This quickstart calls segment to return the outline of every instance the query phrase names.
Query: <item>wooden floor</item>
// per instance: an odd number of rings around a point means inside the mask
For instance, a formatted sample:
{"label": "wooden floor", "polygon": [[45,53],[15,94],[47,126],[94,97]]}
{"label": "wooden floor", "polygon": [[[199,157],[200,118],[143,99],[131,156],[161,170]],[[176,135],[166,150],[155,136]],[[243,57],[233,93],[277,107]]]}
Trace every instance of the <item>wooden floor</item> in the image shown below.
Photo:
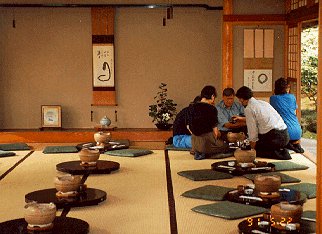
{"label": "wooden floor", "polygon": [[[37,146],[38,143],[55,143],[56,145],[59,143],[73,143],[94,142],[94,133],[98,130],[93,128],[94,129],[70,129],[52,130],[48,130],[42,131],[38,129],[18,130],[0,130],[0,143],[5,143],[22,142]],[[162,131],[157,129],[151,128],[117,128],[113,130],[109,130],[111,133],[112,139],[126,139],[130,140],[130,145],[134,147],[145,147],[153,149],[163,149],[167,139],[172,136],[172,130],[166,131]]]}

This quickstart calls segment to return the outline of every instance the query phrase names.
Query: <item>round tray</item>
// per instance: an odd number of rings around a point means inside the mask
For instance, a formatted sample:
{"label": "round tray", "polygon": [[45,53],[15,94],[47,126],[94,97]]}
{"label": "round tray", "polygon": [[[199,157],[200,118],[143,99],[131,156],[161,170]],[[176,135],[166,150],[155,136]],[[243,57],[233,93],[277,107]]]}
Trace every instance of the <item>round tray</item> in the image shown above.
{"label": "round tray", "polygon": [[105,192],[101,190],[92,188],[88,188],[83,192],[81,192],[78,196],[65,198],[59,198],[56,196],[57,190],[54,188],[50,189],[48,189],[40,190],[29,193],[25,195],[25,200],[26,202],[30,202],[35,201],[39,203],[48,203],[52,202],[56,205],[57,209],[61,209],[67,207],[79,207],[96,205],[106,200],[107,196],[106,192]]}
{"label": "round tray", "polygon": [[283,234],[301,234],[316,233],[315,228],[316,230],[316,223],[314,222],[309,221],[305,220],[301,220],[300,226],[301,226],[300,230],[294,231],[280,231],[274,228],[272,224],[271,223],[267,229],[260,228],[258,225],[259,220],[260,221],[264,221],[264,220],[263,216],[257,216],[259,217],[247,218],[238,224],[239,233],[242,234],[251,234],[257,233],[253,232],[256,230],[261,232],[257,232],[258,233],[262,233]]}
{"label": "round tray", "polygon": [[[231,160],[227,161],[222,161],[211,164],[212,171],[213,170],[228,173],[233,175],[237,175],[252,174],[270,172],[275,171],[275,165],[271,163],[269,163],[262,161],[258,161],[256,162],[254,167],[247,167],[243,168],[243,167],[237,165],[237,161],[235,160]],[[235,166],[229,166],[229,162],[234,162]]]}
{"label": "round tray", "polygon": [[0,233],[21,234],[39,233],[48,234],[76,234],[74,233],[81,234],[85,234],[89,233],[89,224],[86,222],[82,220],[74,218],[66,217],[59,217],[57,216],[54,221],[53,224],[54,224],[53,229],[46,231],[31,231],[31,232],[27,230],[27,225],[28,225],[24,218],[23,218],[12,220],[7,221],[0,223]]}
{"label": "round tray", "polygon": [[94,166],[81,166],[81,161],[71,161],[60,163],[56,165],[56,169],[59,171],[69,173],[74,175],[93,174],[108,174],[119,169],[120,168],[120,164],[116,162],[103,160],[98,160],[96,165]]}
{"label": "round tray", "polygon": [[279,191],[280,196],[275,198],[267,196],[268,197],[259,196],[255,189],[253,194],[248,195],[250,194],[239,193],[238,190],[233,190],[229,192],[225,195],[225,200],[231,201],[233,202],[262,207],[266,208],[270,208],[273,204],[276,204],[282,201],[286,201],[292,204],[298,204],[303,205],[303,204],[306,200],[307,196],[303,193],[295,190],[290,189],[289,191],[284,191],[286,190]]}

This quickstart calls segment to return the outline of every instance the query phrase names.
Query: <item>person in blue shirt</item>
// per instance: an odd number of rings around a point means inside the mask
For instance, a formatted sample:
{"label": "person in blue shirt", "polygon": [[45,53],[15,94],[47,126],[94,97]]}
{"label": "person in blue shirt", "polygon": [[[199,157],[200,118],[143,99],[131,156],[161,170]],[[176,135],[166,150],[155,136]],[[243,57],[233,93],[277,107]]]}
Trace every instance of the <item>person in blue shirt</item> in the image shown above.
{"label": "person in blue shirt", "polygon": [[191,106],[192,104],[200,101],[202,97],[198,96],[197,96],[189,106],[184,108],[177,114],[173,124],[173,143],[174,147],[179,148],[192,148],[191,141],[191,133],[188,127],[191,121]]}
{"label": "person in blue shirt", "polygon": [[304,153],[304,151],[300,144],[300,139],[302,135],[302,130],[296,114],[297,105],[295,96],[289,93],[289,84],[285,78],[279,78],[275,83],[274,95],[270,97],[270,103],[274,108],[281,116],[287,126],[288,131],[290,139],[289,144],[288,142],[287,148],[296,152],[297,153]]}
{"label": "person in blue shirt", "polygon": [[244,108],[239,102],[235,101],[235,92],[233,88],[224,88],[222,95],[222,100],[216,106],[218,113],[218,128],[221,133],[221,139],[228,141],[227,137],[227,133],[230,132],[236,134],[235,139],[238,133],[243,132],[247,136],[246,118],[244,116]]}

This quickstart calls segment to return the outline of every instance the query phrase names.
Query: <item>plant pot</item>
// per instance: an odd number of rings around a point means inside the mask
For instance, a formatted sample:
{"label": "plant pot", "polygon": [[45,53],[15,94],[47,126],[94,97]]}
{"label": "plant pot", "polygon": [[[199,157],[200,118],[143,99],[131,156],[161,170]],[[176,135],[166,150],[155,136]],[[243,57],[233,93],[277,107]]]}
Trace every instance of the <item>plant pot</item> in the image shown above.
{"label": "plant pot", "polygon": [[158,123],[156,124],[155,124],[158,129],[161,130],[170,130],[173,124],[165,123]]}

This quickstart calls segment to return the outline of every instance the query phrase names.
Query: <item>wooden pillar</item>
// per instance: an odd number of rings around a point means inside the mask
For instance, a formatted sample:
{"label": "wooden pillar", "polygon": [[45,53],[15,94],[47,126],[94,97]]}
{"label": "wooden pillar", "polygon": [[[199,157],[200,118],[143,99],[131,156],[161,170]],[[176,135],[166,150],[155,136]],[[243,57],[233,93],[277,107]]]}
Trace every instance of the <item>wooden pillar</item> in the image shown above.
{"label": "wooden pillar", "polygon": [[[112,79],[114,79],[114,28],[115,8],[109,7],[94,7],[91,9],[92,27],[92,36],[93,52],[94,50],[94,46],[102,46],[100,45],[108,46],[108,51],[104,51],[104,53],[108,53],[112,54],[112,58],[113,62],[113,66],[109,67],[109,71],[113,74]],[[93,82],[93,93],[92,106],[111,106],[116,105],[116,97],[115,84],[114,86],[115,81],[113,80],[113,85],[106,87],[103,86],[101,87],[94,86],[94,79]],[[106,65],[103,69],[106,70]],[[109,63],[103,64],[105,65]],[[94,64],[94,58],[93,61]],[[93,74],[94,77],[94,71]]]}
{"label": "wooden pillar", "polygon": [[[233,26],[231,22],[227,22],[223,21],[222,38],[222,89],[233,86]],[[223,15],[231,15],[232,13],[233,6],[232,5],[232,0],[225,0],[223,5]]]}
{"label": "wooden pillar", "polygon": [[[316,176],[317,180],[316,185],[317,183],[317,191],[316,206],[317,214],[316,221],[317,219],[316,226],[316,233],[318,234],[322,234],[322,225],[321,227],[320,222],[322,219],[322,165],[321,161],[322,153],[322,136],[321,138],[322,131],[321,126],[322,122],[321,118],[322,118],[321,114],[322,114],[321,106],[322,104],[322,62],[319,58],[318,64],[318,87],[317,96],[318,100],[317,119],[317,174]],[[321,24],[322,16],[322,5],[320,1],[319,8],[319,18],[318,22],[319,28],[319,32],[318,57],[322,56],[322,28]]]}

